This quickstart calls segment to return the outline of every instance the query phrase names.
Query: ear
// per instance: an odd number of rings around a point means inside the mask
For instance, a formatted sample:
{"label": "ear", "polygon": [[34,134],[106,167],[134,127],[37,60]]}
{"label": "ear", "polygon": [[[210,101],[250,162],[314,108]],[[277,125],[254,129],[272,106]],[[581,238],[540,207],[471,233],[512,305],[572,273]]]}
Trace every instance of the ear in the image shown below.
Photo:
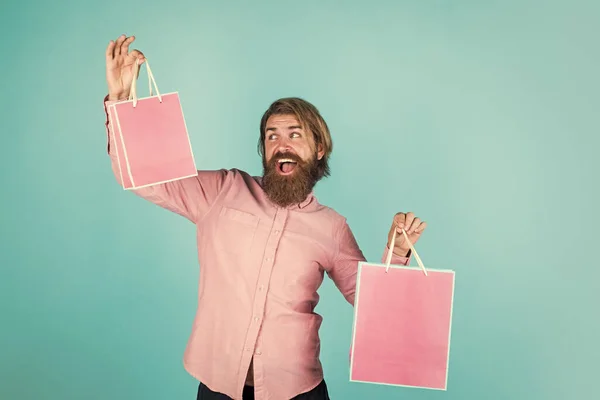
{"label": "ear", "polygon": [[324,152],[322,144],[319,144],[318,147],[318,153],[317,151],[318,160],[321,160],[323,158],[324,154]]}

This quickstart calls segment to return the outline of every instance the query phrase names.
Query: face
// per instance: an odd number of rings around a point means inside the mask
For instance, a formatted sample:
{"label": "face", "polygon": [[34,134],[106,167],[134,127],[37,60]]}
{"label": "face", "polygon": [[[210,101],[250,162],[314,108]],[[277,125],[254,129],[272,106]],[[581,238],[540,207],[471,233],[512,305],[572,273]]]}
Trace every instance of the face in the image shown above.
{"label": "face", "polygon": [[265,150],[263,163],[264,171],[263,182],[266,193],[274,203],[283,207],[302,202],[309,195],[317,181],[316,173],[317,161],[323,157],[323,150],[315,147],[312,133],[303,130],[300,123],[294,115],[273,115],[267,121],[265,129]]}

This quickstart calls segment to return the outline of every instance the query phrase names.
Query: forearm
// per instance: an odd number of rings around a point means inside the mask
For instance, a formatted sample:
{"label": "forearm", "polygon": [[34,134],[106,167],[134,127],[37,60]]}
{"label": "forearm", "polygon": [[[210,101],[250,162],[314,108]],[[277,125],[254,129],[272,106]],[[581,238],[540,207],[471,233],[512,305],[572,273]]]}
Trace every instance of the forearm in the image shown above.
{"label": "forearm", "polygon": [[[121,187],[125,187],[125,182],[127,170],[119,166],[119,156],[118,148],[123,144],[117,142],[118,138],[115,134],[114,120],[113,116],[114,114],[110,111],[109,106],[119,100],[110,100],[111,96],[109,95],[104,98],[105,122],[107,141],[107,150],[110,160],[112,171],[118,183]],[[139,196],[146,198],[152,194],[154,190],[152,186],[142,188],[133,190]],[[121,159],[121,165],[123,166],[126,164]]]}
{"label": "forearm", "polygon": [[[194,176],[129,190],[137,195],[159,206],[181,215],[194,222],[198,221],[211,206],[227,182],[232,182],[235,175],[224,169],[208,171],[200,171]],[[114,176],[121,187],[129,186],[129,174],[123,150],[123,146],[120,135],[116,134],[114,114],[110,106],[116,102],[109,100],[110,96],[106,96],[104,100],[105,120],[107,139],[107,150]]]}

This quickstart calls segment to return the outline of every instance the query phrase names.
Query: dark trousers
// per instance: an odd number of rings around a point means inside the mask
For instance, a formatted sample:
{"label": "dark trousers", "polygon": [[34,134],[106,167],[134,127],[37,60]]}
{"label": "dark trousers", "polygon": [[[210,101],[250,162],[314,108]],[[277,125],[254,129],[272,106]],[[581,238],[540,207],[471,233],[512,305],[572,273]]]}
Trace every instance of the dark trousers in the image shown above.
{"label": "dark trousers", "polygon": [[[320,384],[310,391],[299,395],[290,400],[330,400],[326,384],[324,379]],[[197,396],[197,400],[231,400],[231,398],[223,394],[212,391],[201,382],[199,385]],[[254,400],[254,388],[251,386],[245,386],[243,393],[243,400]]]}

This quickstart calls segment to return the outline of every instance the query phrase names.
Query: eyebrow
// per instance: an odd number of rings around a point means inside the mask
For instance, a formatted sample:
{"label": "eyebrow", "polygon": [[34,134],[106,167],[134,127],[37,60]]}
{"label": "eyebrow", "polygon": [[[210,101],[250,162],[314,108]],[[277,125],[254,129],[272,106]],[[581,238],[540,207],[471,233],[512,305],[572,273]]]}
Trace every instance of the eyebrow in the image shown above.
{"label": "eyebrow", "polygon": [[[301,130],[303,128],[299,125],[292,125],[287,127],[288,130],[299,129]],[[275,131],[278,129],[275,127],[267,127],[266,129],[267,133],[269,131]]]}

